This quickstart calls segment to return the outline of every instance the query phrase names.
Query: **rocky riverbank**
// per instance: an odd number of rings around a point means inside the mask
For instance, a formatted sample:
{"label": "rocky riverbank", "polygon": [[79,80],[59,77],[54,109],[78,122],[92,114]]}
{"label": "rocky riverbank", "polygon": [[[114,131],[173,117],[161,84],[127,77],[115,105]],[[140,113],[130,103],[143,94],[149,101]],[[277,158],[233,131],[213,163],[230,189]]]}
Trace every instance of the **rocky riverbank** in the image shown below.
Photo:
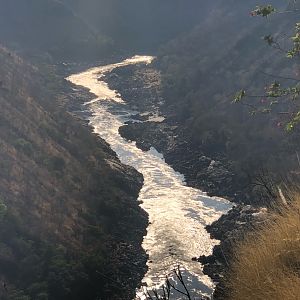
{"label": "rocky riverbank", "polygon": [[164,105],[160,84],[160,73],[152,66],[139,65],[118,68],[107,74],[105,80],[111,88],[119,92],[130,108],[134,112],[131,117],[131,121],[119,129],[120,134],[125,138],[136,142],[137,147],[145,151],[153,147],[163,154],[167,163],[177,171],[185,175],[187,185],[206,191],[210,195],[226,197],[232,201],[240,203],[224,216],[207,228],[212,237],[221,241],[219,246],[215,247],[212,255],[208,257],[201,257],[197,260],[204,265],[204,272],[210,276],[218,284],[215,293],[215,299],[226,299],[226,289],[223,282],[224,277],[228,274],[230,263],[236,243],[242,239],[244,235],[263,220],[264,215],[261,209],[243,205],[243,201],[247,199],[247,190],[239,189],[241,185],[237,184],[238,176],[231,171],[230,162],[220,155],[216,154],[212,157],[197,145],[193,145],[188,128],[184,127],[171,108]]}
{"label": "rocky riverbank", "polygon": [[238,179],[231,169],[230,164],[225,158],[217,154],[213,157],[198,145],[193,144],[189,130],[181,124],[171,107],[164,106],[160,85],[160,73],[154,67],[139,65],[116,68],[113,72],[106,75],[105,81],[109,84],[110,88],[117,90],[127,102],[130,109],[137,112],[132,114],[132,121],[128,122],[125,126],[121,127],[119,131],[122,136],[129,140],[136,141],[137,146],[141,149],[145,151],[149,150],[152,146],[164,155],[166,162],[170,165],[177,171],[185,175],[187,185],[193,187],[206,191],[209,195],[225,197],[236,202],[242,202],[244,198],[242,196],[243,193],[235,183]]}

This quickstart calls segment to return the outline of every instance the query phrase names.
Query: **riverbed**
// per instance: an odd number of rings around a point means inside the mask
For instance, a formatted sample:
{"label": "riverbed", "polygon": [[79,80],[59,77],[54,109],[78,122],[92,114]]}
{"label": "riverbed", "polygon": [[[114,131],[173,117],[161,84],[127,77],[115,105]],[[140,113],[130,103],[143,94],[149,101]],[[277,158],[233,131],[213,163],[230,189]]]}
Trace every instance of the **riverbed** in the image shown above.
{"label": "riverbed", "polygon": [[[171,168],[164,160],[163,156],[153,148],[148,152],[144,152],[137,148],[134,142],[127,141],[120,136],[118,130],[126,122],[131,120],[131,116],[139,112],[130,111],[121,97],[116,91],[110,89],[104,79],[104,74],[111,71],[115,68],[133,64],[150,64],[154,57],[148,56],[136,56],[119,63],[96,67],[87,70],[78,74],[71,75],[68,80],[74,84],[87,88],[95,95],[95,99],[86,102],[84,106],[90,113],[89,121],[95,132],[108,142],[123,163],[135,167],[144,177],[144,185],[139,196],[141,207],[149,214],[149,225],[143,243],[143,247],[149,256],[148,263],[148,271],[143,280],[145,286],[151,289],[159,286],[164,283],[166,275],[172,276],[172,271],[176,266],[180,266],[184,279],[194,296],[206,295],[210,296],[213,290],[214,285],[210,278],[203,274],[199,263],[191,258],[211,254],[213,247],[219,242],[211,239],[205,228],[206,224],[210,224],[229,210],[231,206],[229,202],[221,198],[209,197],[199,190],[186,186],[184,176]],[[141,290],[136,293],[140,298],[144,298]],[[173,299],[180,299],[179,295],[175,295]]]}

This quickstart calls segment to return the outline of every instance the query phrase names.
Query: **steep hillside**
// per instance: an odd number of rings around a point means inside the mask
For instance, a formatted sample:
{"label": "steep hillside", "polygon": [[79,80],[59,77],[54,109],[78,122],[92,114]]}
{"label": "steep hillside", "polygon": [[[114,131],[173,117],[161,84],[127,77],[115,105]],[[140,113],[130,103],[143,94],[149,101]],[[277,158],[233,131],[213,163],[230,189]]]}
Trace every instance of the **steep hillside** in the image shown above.
{"label": "steep hillside", "polygon": [[155,52],[160,45],[177,36],[188,31],[201,21],[207,13],[217,3],[200,2],[196,0],[190,0],[188,6],[185,0],[169,0],[165,1],[153,0],[132,0],[128,1],[112,0],[29,0],[25,1],[19,0],[0,0],[0,36],[1,42],[10,47],[34,57],[41,56],[45,59],[50,57],[56,60],[70,60],[91,61],[104,58],[113,54],[123,54],[143,52]]}
{"label": "steep hillside", "polygon": [[[275,114],[259,113],[252,112],[256,105],[260,105],[267,100],[262,97],[253,98],[252,105],[232,104],[236,91],[244,88],[252,95],[263,95],[265,86],[279,77],[290,77],[297,76],[297,66],[284,57],[281,52],[270,48],[262,38],[272,32],[279,39],[290,33],[298,17],[294,15],[285,18],[281,15],[265,20],[252,18],[249,14],[256,4],[256,0],[244,2],[233,0],[217,2],[203,21],[188,34],[175,39],[162,48],[155,63],[143,72],[155,72],[159,78],[159,85],[150,93],[139,92],[139,87],[150,83],[140,83],[144,80],[140,74],[144,71],[131,69],[115,72],[117,76],[109,80],[113,88],[118,89],[127,100],[142,111],[149,111],[149,102],[159,107],[160,113],[167,117],[162,124],[153,123],[133,124],[121,129],[121,133],[129,139],[138,140],[138,145],[153,145],[163,152],[168,162],[185,175],[189,184],[221,196],[227,195],[234,199],[249,203],[259,203],[263,197],[267,201],[273,196],[266,190],[271,186],[276,186],[284,176],[297,173],[297,152],[299,148],[299,130],[286,134],[284,123],[284,113],[288,108],[280,105],[275,106]],[[269,187],[259,181],[263,178]],[[145,97],[148,101],[139,101]],[[281,82],[286,85],[287,80]],[[272,178],[275,173],[277,178]]]}
{"label": "steep hillside", "polygon": [[[241,89],[246,89],[250,95],[263,95],[265,89],[270,83],[283,77],[290,77],[297,76],[297,66],[287,59],[282,52],[271,48],[262,38],[272,33],[287,49],[289,40],[281,38],[290,34],[297,20],[297,15],[292,15],[287,18],[281,15],[265,20],[251,18],[249,13],[255,6],[253,2],[245,4],[232,1],[233,10],[215,14],[215,19],[222,15],[222,21],[209,24],[204,29],[200,27],[193,30],[191,34],[179,40],[175,40],[162,51],[158,61],[162,74],[163,95],[166,102],[166,107],[174,112],[180,124],[188,129],[188,135],[191,143],[198,145],[209,155],[216,159],[224,156],[230,163],[229,168],[238,176],[235,180],[236,188],[250,187],[255,180],[257,175],[266,169],[278,174],[283,174],[296,168],[297,160],[296,153],[299,147],[299,133],[296,129],[292,134],[286,134],[284,125],[286,121],[281,113],[289,110],[288,106],[274,105],[275,114],[268,115],[267,108],[264,114],[255,112],[255,107],[261,107],[263,102],[267,102],[272,100],[259,97],[251,99],[249,106],[232,104],[235,92]],[[281,80],[284,85],[290,83],[286,80]]]}
{"label": "steep hillside", "polygon": [[0,0],[0,37],[1,43],[20,51],[27,53],[31,56],[42,55],[45,59],[47,54],[57,60],[92,60],[107,55],[107,51],[110,50],[111,40],[102,35],[96,33],[81,19],[69,10],[61,1],[51,0]]}
{"label": "steep hillside", "polygon": [[0,203],[1,212],[0,223],[0,277],[2,282],[0,292],[0,299],[79,299],[95,299],[100,296],[106,299],[131,299],[134,289],[141,277],[145,258],[142,254],[141,243],[146,225],[148,219],[138,206],[136,200],[143,178],[132,168],[122,165],[104,141],[90,133],[90,129],[64,110],[69,101],[63,94],[54,94],[54,89],[49,87],[49,82],[57,87],[62,84],[54,78],[40,74],[38,70],[4,48],[0,48],[0,103],[1,107],[0,122]]}

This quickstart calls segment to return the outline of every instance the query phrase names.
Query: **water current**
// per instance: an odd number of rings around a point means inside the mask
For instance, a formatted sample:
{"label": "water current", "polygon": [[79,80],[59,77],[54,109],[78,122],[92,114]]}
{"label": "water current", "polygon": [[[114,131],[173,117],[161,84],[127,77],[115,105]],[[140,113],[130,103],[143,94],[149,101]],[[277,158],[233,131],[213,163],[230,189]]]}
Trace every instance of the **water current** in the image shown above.
{"label": "water current", "polygon": [[[89,121],[97,134],[107,141],[123,163],[135,167],[144,177],[144,185],[139,196],[142,208],[149,214],[149,220],[150,224],[143,242],[143,247],[149,256],[148,263],[148,271],[143,281],[150,288],[157,287],[163,283],[166,275],[171,274],[175,266],[179,265],[187,285],[194,295],[200,294],[211,295],[214,285],[212,281],[202,273],[201,266],[198,262],[192,261],[192,258],[210,254],[217,241],[211,239],[204,227],[216,220],[230,208],[230,204],[225,199],[209,197],[202,191],[186,186],[184,176],[177,172],[165,162],[163,156],[153,148],[148,152],[144,152],[137,148],[134,142],[127,141],[119,135],[118,130],[125,122],[130,120],[130,116],[136,112],[131,111],[118,93],[110,89],[105,81],[104,74],[116,68],[132,64],[146,64],[151,63],[153,57],[147,56],[136,56],[119,63],[96,67],[87,70],[78,74],[71,75],[67,79],[76,85],[86,87],[95,95],[95,99],[86,102],[85,107],[90,113]],[[137,294],[142,299],[144,295],[140,290]],[[173,299],[182,299],[178,293]]]}

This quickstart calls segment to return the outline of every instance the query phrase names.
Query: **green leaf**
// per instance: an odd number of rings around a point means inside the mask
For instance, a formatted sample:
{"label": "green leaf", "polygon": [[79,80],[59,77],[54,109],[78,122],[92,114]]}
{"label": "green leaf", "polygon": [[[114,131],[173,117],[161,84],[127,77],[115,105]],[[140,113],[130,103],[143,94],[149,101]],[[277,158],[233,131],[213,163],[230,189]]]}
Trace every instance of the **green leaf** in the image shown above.
{"label": "green leaf", "polygon": [[233,102],[236,103],[241,101],[246,95],[246,91],[244,90],[239,90],[241,91],[237,92],[235,96],[234,95],[234,99]]}
{"label": "green leaf", "polygon": [[286,126],[286,130],[289,132],[293,130],[294,128],[293,122],[289,122]]}
{"label": "green leaf", "polygon": [[271,14],[276,12],[276,9],[271,5],[268,5],[264,6],[257,6],[255,10],[251,12],[251,15],[254,16],[258,16],[267,17]]}

